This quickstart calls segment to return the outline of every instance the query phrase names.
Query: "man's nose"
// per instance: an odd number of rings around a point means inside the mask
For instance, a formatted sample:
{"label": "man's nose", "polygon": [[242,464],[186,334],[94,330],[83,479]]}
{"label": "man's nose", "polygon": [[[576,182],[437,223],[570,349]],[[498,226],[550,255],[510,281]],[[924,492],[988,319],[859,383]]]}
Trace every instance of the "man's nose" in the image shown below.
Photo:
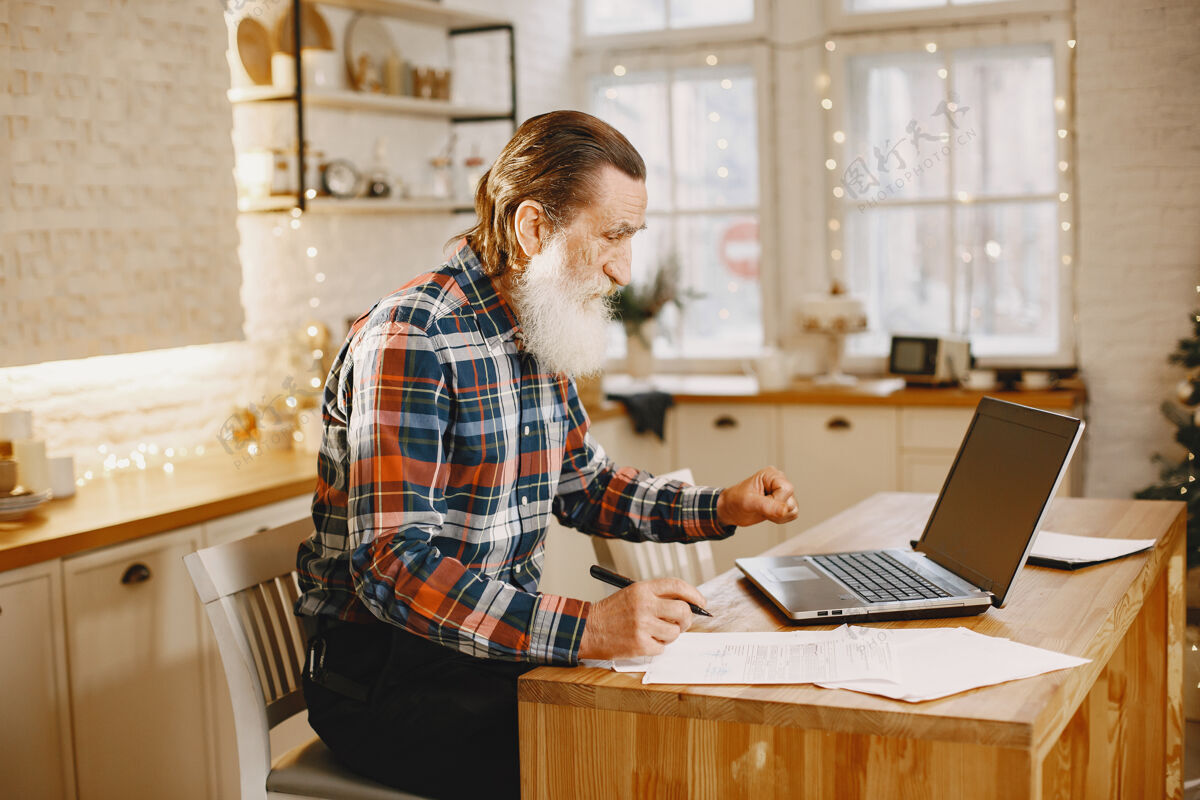
{"label": "man's nose", "polygon": [[615,283],[619,286],[624,287],[631,281],[631,258],[629,253],[622,253],[622,254],[606,262],[604,269],[605,274]]}

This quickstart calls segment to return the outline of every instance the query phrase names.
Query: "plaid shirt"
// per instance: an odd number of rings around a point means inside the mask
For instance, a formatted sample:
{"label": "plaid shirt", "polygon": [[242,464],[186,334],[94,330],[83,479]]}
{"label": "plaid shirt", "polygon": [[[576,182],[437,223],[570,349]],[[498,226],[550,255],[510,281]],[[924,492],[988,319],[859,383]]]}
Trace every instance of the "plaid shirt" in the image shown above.
{"label": "plaid shirt", "polygon": [[550,512],[566,525],[591,534],[635,540],[684,541],[729,536],[734,529],[716,523],[717,490],[686,486],[628,468],[616,469],[588,433],[589,421],[570,379],[545,372],[522,346],[516,319],[471,250],[464,244],[448,263],[384,298],[353,325],[325,383],[318,485],[313,502],[314,535],[300,546],[298,561],[301,593],[295,611],[356,621],[384,620],[431,640],[475,656],[542,663],[575,663],[590,603],[537,592]]}

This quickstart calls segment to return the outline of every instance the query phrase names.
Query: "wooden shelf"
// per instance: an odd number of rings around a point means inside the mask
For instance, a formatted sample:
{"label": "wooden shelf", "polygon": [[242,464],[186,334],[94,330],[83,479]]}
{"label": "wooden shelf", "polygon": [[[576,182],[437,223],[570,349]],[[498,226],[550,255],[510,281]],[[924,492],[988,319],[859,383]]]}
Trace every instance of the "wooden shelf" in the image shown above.
{"label": "wooden shelf", "polygon": [[[305,106],[346,110],[358,110],[376,112],[451,118],[459,117],[508,119],[511,111],[506,108],[456,104],[449,101],[403,96],[397,96],[350,91],[305,91],[304,98]],[[268,86],[231,89],[227,93],[230,102],[236,104],[285,101],[294,99],[294,92]]]}
{"label": "wooden shelf", "polygon": [[308,201],[307,212],[317,214],[378,214],[382,213],[397,214],[452,213],[461,207],[462,203],[452,200],[443,200],[431,198],[407,198],[399,199],[377,198],[358,198],[340,199],[324,197],[318,197]]}
{"label": "wooden shelf", "polygon": [[444,6],[443,4],[429,0],[319,0],[319,5],[333,6],[388,16],[402,18],[411,22],[453,29],[470,28],[509,24],[506,20]]}
{"label": "wooden shelf", "polygon": [[[307,213],[323,215],[348,214],[428,214],[473,213],[474,209],[460,201],[429,198],[410,198],[392,199],[356,198],[340,199],[328,197],[317,197],[307,201]],[[273,196],[254,200],[245,199],[239,200],[239,211],[246,213],[290,212],[298,204],[295,196]]]}

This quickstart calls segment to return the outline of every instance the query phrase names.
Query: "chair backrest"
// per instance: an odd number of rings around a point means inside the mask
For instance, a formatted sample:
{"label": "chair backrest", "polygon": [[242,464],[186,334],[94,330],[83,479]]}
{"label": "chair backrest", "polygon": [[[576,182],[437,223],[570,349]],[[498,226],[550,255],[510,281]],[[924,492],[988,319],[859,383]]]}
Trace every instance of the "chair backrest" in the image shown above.
{"label": "chair backrest", "polygon": [[[686,545],[678,543],[638,542],[592,537],[592,544],[598,560],[602,565],[634,580],[644,580],[661,577],[678,577],[696,586],[716,576],[716,571],[710,542],[702,541]],[[690,484],[695,482],[690,469],[681,469],[657,477],[677,480]]]}
{"label": "chair backrest", "polygon": [[301,679],[306,645],[304,633],[292,611],[299,592],[295,571],[297,547],[313,531],[311,519],[303,519],[244,539],[200,550],[183,558],[211,624],[223,664],[231,696],[238,749],[242,797],[266,797],[266,780],[271,767],[270,729],[304,709]]}

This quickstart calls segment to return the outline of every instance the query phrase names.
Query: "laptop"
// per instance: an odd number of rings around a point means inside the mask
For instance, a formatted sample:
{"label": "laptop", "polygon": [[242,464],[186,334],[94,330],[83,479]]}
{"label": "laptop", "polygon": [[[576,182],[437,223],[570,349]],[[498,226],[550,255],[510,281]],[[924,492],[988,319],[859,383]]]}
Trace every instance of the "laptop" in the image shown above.
{"label": "laptop", "polygon": [[795,624],[874,621],[975,615],[1004,604],[1084,430],[1084,422],[1075,418],[986,397],[980,401],[919,541],[910,550],[904,548],[818,555],[744,558],[735,560],[739,570]]}

